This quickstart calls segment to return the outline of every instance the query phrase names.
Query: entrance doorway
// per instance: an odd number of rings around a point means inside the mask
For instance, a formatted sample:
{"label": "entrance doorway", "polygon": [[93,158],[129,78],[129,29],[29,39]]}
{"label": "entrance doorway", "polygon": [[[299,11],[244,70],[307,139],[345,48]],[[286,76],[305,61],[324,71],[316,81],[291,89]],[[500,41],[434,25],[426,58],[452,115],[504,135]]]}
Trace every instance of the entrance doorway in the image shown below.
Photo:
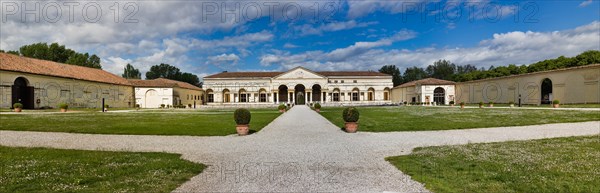
{"label": "entrance doorway", "polygon": [[437,104],[445,104],[445,90],[443,88],[439,87],[435,89],[434,90],[434,102]]}
{"label": "entrance doorway", "polygon": [[287,103],[288,101],[288,87],[284,85],[280,85],[278,88],[278,99],[279,103]]}
{"label": "entrance doorway", "polygon": [[542,81],[541,88],[541,104],[551,104],[553,97],[552,93],[553,93],[552,81],[548,78],[546,78]]}
{"label": "entrance doorway", "polygon": [[12,88],[12,104],[18,103],[22,104],[24,109],[34,109],[34,87],[29,86],[29,82],[26,78],[20,77],[14,81],[14,83],[11,88]]}
{"label": "entrance doorway", "polygon": [[294,90],[296,99],[295,102],[296,105],[304,105],[305,103],[305,86],[301,84],[299,84],[295,86]]}

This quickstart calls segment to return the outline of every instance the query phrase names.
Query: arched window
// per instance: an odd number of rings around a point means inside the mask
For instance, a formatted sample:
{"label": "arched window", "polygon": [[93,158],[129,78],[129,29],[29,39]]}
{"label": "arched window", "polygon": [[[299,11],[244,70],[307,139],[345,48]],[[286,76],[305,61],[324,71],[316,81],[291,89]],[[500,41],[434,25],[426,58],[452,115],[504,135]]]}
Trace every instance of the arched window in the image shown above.
{"label": "arched window", "polygon": [[434,102],[437,104],[445,104],[445,90],[441,87],[436,87],[438,88],[434,89]]}

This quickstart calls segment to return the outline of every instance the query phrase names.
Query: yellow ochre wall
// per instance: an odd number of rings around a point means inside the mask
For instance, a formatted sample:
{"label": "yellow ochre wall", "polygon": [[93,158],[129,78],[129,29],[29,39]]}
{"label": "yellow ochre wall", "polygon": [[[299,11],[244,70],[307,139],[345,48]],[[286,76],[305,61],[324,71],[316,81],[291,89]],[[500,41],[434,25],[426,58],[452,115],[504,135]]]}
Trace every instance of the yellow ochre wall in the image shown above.
{"label": "yellow ochre wall", "polygon": [[510,100],[518,104],[519,94],[521,95],[521,102],[524,104],[540,104],[542,96],[541,89],[541,84],[544,79],[549,78],[552,82],[552,92],[554,100],[558,100],[563,104],[573,104],[600,103],[600,65],[591,65],[583,67],[543,72],[489,79],[465,82],[460,82],[456,84],[456,102],[475,103],[483,102],[508,103]]}
{"label": "yellow ochre wall", "polygon": [[[179,96],[180,101],[181,99],[181,104],[186,106],[187,108],[189,103],[190,104],[191,104],[193,109],[193,106],[195,101],[196,107],[201,106],[203,102],[202,100],[204,96],[204,91],[188,89],[178,87],[174,87],[174,95]],[[197,95],[197,98],[192,97]],[[188,96],[189,94],[189,98],[188,100]]]}
{"label": "yellow ochre wall", "polygon": [[9,108],[12,103],[12,91],[11,87],[19,76],[28,79],[28,86],[34,86],[34,102],[35,108],[39,108],[47,106],[55,108],[61,103],[68,103],[70,108],[76,107],[79,108],[101,108],[102,98],[105,98],[105,103],[112,107],[134,107],[133,86],[111,84],[80,80],[65,78],[25,73],[0,70],[0,108]]}

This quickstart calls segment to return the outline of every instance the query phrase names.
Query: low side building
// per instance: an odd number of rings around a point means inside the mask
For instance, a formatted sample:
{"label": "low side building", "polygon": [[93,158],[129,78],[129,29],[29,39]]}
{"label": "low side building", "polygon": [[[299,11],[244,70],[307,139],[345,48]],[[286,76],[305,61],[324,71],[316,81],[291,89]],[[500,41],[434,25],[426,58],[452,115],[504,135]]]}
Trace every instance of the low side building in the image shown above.
{"label": "low side building", "polygon": [[324,105],[374,105],[391,103],[391,89],[393,86],[392,77],[386,74],[370,71],[360,71],[316,72],[302,67],[298,67],[285,72],[225,72],[204,77],[204,83],[203,87],[206,92],[207,100],[207,105],[263,105],[290,104],[320,103]]}
{"label": "low side building", "polygon": [[162,78],[150,80],[138,80],[130,79],[131,84],[135,86],[135,94],[136,104],[139,104],[141,108],[160,108],[161,105],[168,106],[166,105],[173,106],[183,105],[189,108],[195,108],[198,106],[203,104],[204,92],[201,88],[195,86],[188,83]]}
{"label": "low side building", "polygon": [[133,86],[125,79],[121,77],[99,69],[59,63],[43,60],[35,59],[4,53],[0,53],[0,108],[10,108],[13,104],[18,102],[23,104],[25,109],[32,109],[46,107],[51,107],[56,108],[59,103],[67,103],[70,107],[89,108],[102,108],[102,98],[110,107],[133,107],[134,103],[133,92]]}
{"label": "low side building", "polygon": [[518,103],[519,98],[522,104],[549,104],[554,100],[558,100],[564,104],[575,104],[600,103],[600,64],[593,64],[584,66],[561,69],[517,75],[495,78],[464,82],[456,83],[456,100],[461,102],[470,103],[488,102],[503,103],[513,102]]}
{"label": "low side building", "polygon": [[455,95],[455,82],[431,78],[421,80],[413,81],[397,86],[392,89],[392,100],[396,103],[405,103],[403,102],[412,103],[428,102],[430,103],[435,102],[435,104],[443,104],[448,105],[450,101],[454,101]]}
{"label": "low side building", "polygon": [[394,102],[432,102],[439,101],[444,94],[444,104],[448,104],[448,102],[453,100],[457,103],[463,102],[468,103],[477,103],[482,102],[507,103],[512,102],[516,103],[537,105],[544,104],[550,104],[554,100],[558,100],[563,104],[577,104],[600,103],[600,64],[593,64],[584,66],[561,69],[517,75],[463,82],[454,82],[435,79],[427,79],[410,82],[394,88],[392,92],[392,97]]}

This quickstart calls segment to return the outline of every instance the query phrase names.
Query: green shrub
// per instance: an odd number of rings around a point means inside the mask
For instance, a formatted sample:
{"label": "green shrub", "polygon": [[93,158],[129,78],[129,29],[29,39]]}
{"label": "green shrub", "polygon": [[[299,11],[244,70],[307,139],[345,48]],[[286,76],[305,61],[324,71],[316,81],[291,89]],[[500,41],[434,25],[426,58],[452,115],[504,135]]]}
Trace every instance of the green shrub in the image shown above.
{"label": "green shrub", "polygon": [[490,105],[494,105],[494,102],[492,101],[489,102]]}
{"label": "green shrub", "polygon": [[404,101],[403,104],[406,105],[409,103],[406,101]]}
{"label": "green shrub", "polygon": [[161,104],[160,107],[161,108],[165,108],[165,104]]}
{"label": "green shrub", "polygon": [[553,104],[560,104],[560,101],[558,100],[553,100]]}
{"label": "green shrub", "polygon": [[187,104],[188,108],[192,108],[192,104],[188,104],[188,106]]}
{"label": "green shrub", "polygon": [[485,104],[483,102],[479,102],[479,106],[483,106]]}
{"label": "green shrub", "polygon": [[347,107],[349,108],[344,109],[343,113],[343,117],[344,121],[349,122],[357,122],[359,119],[359,112],[356,108],[352,107]]}
{"label": "green shrub", "polygon": [[23,106],[23,104],[21,103],[14,103],[13,106],[13,108],[22,108]]}
{"label": "green shrub", "polygon": [[64,103],[62,103],[57,106],[61,109],[68,109],[68,104]]}
{"label": "green shrub", "polygon": [[137,108],[140,108],[140,104],[135,104],[136,109]]}
{"label": "green shrub", "polygon": [[109,106],[110,105],[106,104],[105,103],[104,108],[109,108]]}
{"label": "green shrub", "polygon": [[320,103],[316,103],[315,105],[314,103],[314,108],[317,109],[321,109],[321,107]]}
{"label": "green shrub", "polygon": [[286,105],[282,104],[281,103],[278,107],[278,110],[285,110],[286,109]]}
{"label": "green shrub", "polygon": [[251,118],[251,114],[249,110],[243,108],[239,108],[241,109],[237,109],[234,113],[234,117],[235,121],[238,125],[246,125],[250,123]]}
{"label": "green shrub", "polygon": [[509,101],[508,105],[509,104],[510,105],[514,105],[514,102],[513,101]]}
{"label": "green shrub", "polygon": [[465,102],[460,102],[460,105],[463,106],[465,105]]}
{"label": "green shrub", "polygon": [[450,101],[449,104],[454,105],[455,103],[455,101]]}

